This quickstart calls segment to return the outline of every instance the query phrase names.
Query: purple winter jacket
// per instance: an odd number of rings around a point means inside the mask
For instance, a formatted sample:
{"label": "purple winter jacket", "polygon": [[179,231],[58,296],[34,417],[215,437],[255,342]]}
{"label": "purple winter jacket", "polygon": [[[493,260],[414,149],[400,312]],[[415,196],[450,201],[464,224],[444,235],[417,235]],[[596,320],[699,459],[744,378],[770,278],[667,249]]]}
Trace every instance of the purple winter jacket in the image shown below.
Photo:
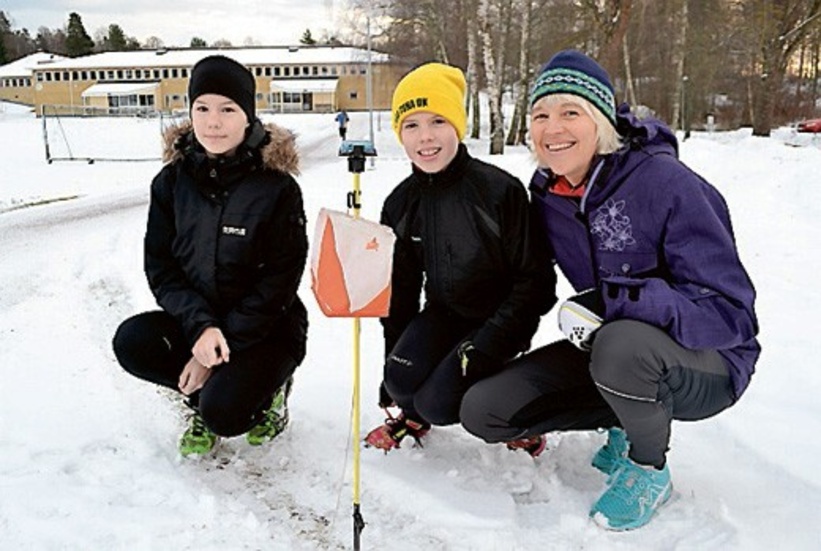
{"label": "purple winter jacket", "polygon": [[739,259],[726,203],[718,191],[677,159],[677,140],[670,130],[657,120],[637,120],[624,105],[618,113],[618,130],[626,145],[617,152],[595,159],[585,195],[581,200],[550,194],[554,179],[549,170],[537,169],[530,183],[531,197],[546,235],[549,253],[577,292],[598,288],[604,303],[604,322],[620,319],[634,319],[661,328],[686,349],[715,349],[728,361],[736,400],[745,392],[761,349],[756,339],[758,326],[754,309],[755,289]]}

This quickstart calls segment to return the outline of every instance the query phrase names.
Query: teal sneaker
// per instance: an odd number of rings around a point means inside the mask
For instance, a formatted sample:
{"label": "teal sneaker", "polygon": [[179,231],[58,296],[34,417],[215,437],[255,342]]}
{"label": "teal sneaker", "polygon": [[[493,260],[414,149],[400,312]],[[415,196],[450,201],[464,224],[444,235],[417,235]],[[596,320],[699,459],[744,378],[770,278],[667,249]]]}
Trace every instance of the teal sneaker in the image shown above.
{"label": "teal sneaker", "polygon": [[608,487],[591,509],[590,516],[598,524],[606,529],[618,531],[629,530],[641,527],[648,523],[657,510],[671,497],[672,485],[668,467],[658,470],[651,466],[644,466],[637,464],[628,458],[622,458],[617,461],[615,470],[608,480]]}
{"label": "teal sneaker", "polygon": [[179,449],[182,456],[187,457],[191,455],[204,455],[211,451],[215,446],[218,440],[218,436],[207,427],[199,413],[194,412],[190,418],[190,426],[183,434],[179,443]]}
{"label": "teal sneaker", "polygon": [[613,473],[618,462],[618,460],[626,457],[628,450],[628,443],[625,432],[620,428],[610,428],[608,431],[608,439],[604,446],[601,447],[594,456],[591,462],[592,466],[602,472],[609,475]]}
{"label": "teal sneaker", "polygon": [[289,421],[289,416],[287,402],[287,398],[290,393],[293,380],[290,377],[277,391],[274,395],[271,405],[264,411],[262,420],[255,426],[250,429],[246,435],[247,442],[251,445],[257,446],[273,439],[283,432]]}

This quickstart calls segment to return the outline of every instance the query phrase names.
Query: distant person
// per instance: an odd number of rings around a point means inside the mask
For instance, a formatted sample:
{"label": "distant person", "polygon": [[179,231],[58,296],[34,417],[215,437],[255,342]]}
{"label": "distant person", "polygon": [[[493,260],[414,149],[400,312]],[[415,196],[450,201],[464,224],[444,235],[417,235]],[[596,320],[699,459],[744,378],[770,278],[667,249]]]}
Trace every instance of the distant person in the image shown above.
{"label": "distant person", "polygon": [[[407,435],[419,442],[432,425],[458,424],[462,396],[472,385],[505,369],[505,363],[527,349],[541,317],[555,302],[555,275],[533,240],[527,193],[521,181],[503,170],[472,157],[462,141],[466,131],[465,78],[460,68],[431,62],[407,74],[397,85],[392,101],[393,127],[410,160],[412,173],[393,190],[383,204],[381,222],[394,230],[396,237],[389,316],[383,319],[385,350],[384,379],[380,403],[386,409],[394,403],[402,410],[367,435],[365,444],[387,451],[398,447]],[[509,445],[537,455],[542,449],[512,434]]]}
{"label": "distant person", "polygon": [[349,120],[348,115],[345,110],[340,110],[337,114],[335,118],[338,126],[338,130],[340,138],[344,141],[346,139],[347,131],[347,127]]}
{"label": "distant person", "polygon": [[461,416],[465,429],[489,442],[503,442],[522,435],[535,436],[554,431],[608,429],[608,441],[593,457],[592,466],[608,475],[605,490],[589,512],[605,529],[626,530],[644,526],[671,495],[672,486],[668,458],[672,419],[692,421],[708,418],[735,404],[747,387],[760,351],[754,306],[755,290],[739,258],[727,205],[717,190],[678,160],[675,135],[657,119],[637,120],[626,104],[617,110],[612,83],[604,69],[590,57],[573,50],[557,53],[538,73],[531,95],[530,133],[539,165],[530,182],[531,197],[548,252],[578,294],[559,309],[560,326],[568,338],[533,351],[511,362],[506,370],[473,386],[463,400]]}
{"label": "distant person", "polygon": [[113,344],[116,357],[127,373],[182,393],[193,410],[189,426],[178,443],[182,456],[206,454],[214,447],[219,436],[246,435],[248,443],[256,446],[279,435],[289,422],[287,402],[295,369],[304,358],[308,315],[297,293],[307,257],[307,240],[301,190],[292,175],[298,173],[298,157],[293,134],[272,124],[263,125],[255,115],[255,83],[250,71],[232,59],[217,55],[204,58],[192,68],[188,90],[191,122],[170,129],[166,135],[164,157],[167,163],[153,180],[144,247],[144,265],[149,285],[162,310],[138,314],[119,325]]}

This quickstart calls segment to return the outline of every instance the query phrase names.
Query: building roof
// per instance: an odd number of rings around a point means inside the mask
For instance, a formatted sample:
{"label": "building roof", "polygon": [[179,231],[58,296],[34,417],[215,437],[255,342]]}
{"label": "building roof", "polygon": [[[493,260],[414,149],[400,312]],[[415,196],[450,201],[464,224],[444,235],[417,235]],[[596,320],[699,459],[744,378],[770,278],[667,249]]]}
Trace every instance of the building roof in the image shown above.
{"label": "building roof", "polygon": [[153,93],[158,87],[158,83],[146,83],[103,83],[95,84],[83,91],[82,97],[117,95],[124,95],[137,94],[142,92]]}
{"label": "building roof", "polygon": [[302,79],[280,80],[275,79],[270,82],[270,91],[297,92],[315,92],[319,93],[326,92],[335,92],[337,87],[338,79]]}
{"label": "building roof", "polygon": [[[107,52],[74,58],[65,58],[50,65],[48,69],[63,70],[144,67],[190,67],[206,56],[218,54],[228,56],[247,66],[281,64],[363,63],[368,61],[368,52],[364,49],[348,47],[315,46],[301,47],[284,47],[229,48],[223,49],[171,49]],[[387,54],[371,51],[371,61],[377,63],[386,63],[390,59]]]}
{"label": "building roof", "polygon": [[50,66],[54,63],[68,58],[59,55],[43,52],[36,52],[7,64],[0,66],[0,78],[19,77],[30,77],[34,69]]}

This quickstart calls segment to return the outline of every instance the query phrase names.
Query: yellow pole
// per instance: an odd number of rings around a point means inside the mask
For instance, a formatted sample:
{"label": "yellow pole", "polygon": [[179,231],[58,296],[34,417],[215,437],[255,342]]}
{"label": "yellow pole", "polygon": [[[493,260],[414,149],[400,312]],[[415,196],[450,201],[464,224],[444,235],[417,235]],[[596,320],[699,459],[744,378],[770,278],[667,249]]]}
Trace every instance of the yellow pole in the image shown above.
{"label": "yellow pole", "polygon": [[[353,338],[354,363],[353,368],[353,397],[352,420],[353,448],[353,471],[354,547],[355,551],[360,551],[360,536],[364,523],[360,511],[360,397],[360,318],[354,317]],[[353,195],[351,203],[354,218],[358,220],[360,213],[360,172],[353,172]]]}

